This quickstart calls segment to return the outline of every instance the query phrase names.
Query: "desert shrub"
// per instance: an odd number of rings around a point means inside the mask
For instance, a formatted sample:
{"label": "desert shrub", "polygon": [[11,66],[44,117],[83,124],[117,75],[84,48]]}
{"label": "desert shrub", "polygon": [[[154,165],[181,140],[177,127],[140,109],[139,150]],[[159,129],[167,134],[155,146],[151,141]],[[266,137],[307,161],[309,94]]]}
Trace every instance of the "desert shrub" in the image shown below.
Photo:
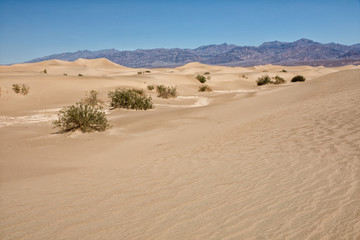
{"label": "desert shrub", "polygon": [[209,75],[205,78],[208,80],[212,79],[211,78],[211,76]]}
{"label": "desert shrub", "polygon": [[160,86],[157,86],[156,90],[158,94],[158,97],[165,98],[165,99],[170,98],[175,98],[177,95],[177,88],[175,87],[166,86],[162,85],[158,85]]}
{"label": "desert shrub", "polygon": [[12,88],[15,93],[20,93],[21,88],[20,84],[14,84],[13,83]]}
{"label": "desert shrub", "polygon": [[206,82],[206,78],[205,77],[201,75],[197,75],[196,78],[200,83],[205,83]]}
{"label": "desert shrub", "polygon": [[149,85],[148,84],[147,89],[151,91],[154,90],[155,86],[154,88],[154,85]]}
{"label": "desert shrub", "polygon": [[67,76],[67,73],[63,73],[64,76]]}
{"label": "desert shrub", "polygon": [[146,69],[145,73],[151,73],[151,71],[147,70]]}
{"label": "desert shrub", "polygon": [[108,94],[109,98],[111,99],[110,103],[110,107],[115,108],[122,108],[139,110],[143,110],[152,109],[153,107],[152,102],[152,98],[145,95],[144,94],[143,90],[131,89],[117,89],[114,91],[110,91]]}
{"label": "desert shrub", "polygon": [[205,84],[206,85],[203,85],[199,86],[199,87],[198,91],[201,92],[211,92],[212,90],[209,86]]}
{"label": "desert shrub", "polygon": [[278,84],[282,84],[286,83],[286,80],[277,75],[274,77],[275,81],[271,83],[278,85]]}
{"label": "desert shrub", "polygon": [[12,88],[14,92],[18,94],[19,93],[21,93],[23,95],[27,95],[29,93],[30,87],[26,84],[13,84]]}
{"label": "desert shrub", "polygon": [[80,77],[84,75],[79,73],[78,76],[80,76]]}
{"label": "desert shrub", "polygon": [[259,86],[271,83],[271,80],[269,76],[268,75],[264,75],[260,77],[259,77],[256,83],[257,83],[258,87]]}
{"label": "desert shrub", "polygon": [[45,74],[47,74],[47,70],[45,68],[42,72]]}
{"label": "desert shrub", "polygon": [[104,105],[104,101],[99,98],[98,96],[98,92],[94,90],[92,90],[88,93],[87,93],[85,98],[81,100],[81,104],[82,103],[85,105],[89,105],[94,107],[95,106],[100,106]]}
{"label": "desert shrub", "polygon": [[139,72],[136,73],[139,74],[139,75],[143,73],[144,72],[139,71]]}
{"label": "desert shrub", "polygon": [[301,76],[303,75],[298,75],[294,77],[293,77],[291,81],[292,82],[304,82],[306,80],[305,77]]}
{"label": "desert shrub", "polygon": [[249,78],[245,75],[242,75],[242,78],[248,79]]}
{"label": "desert shrub", "polygon": [[60,128],[60,132],[65,133],[63,132],[68,132],[78,130],[85,132],[99,131],[103,131],[110,127],[108,121],[102,108],[95,107],[81,103],[76,103],[76,105],[68,106],[59,111],[58,116],[58,120],[54,121],[53,124],[56,127]]}
{"label": "desert shrub", "polygon": [[211,73],[209,72],[205,72],[204,75],[209,75]]}
{"label": "desert shrub", "polygon": [[281,72],[288,72],[284,69],[283,68]]}

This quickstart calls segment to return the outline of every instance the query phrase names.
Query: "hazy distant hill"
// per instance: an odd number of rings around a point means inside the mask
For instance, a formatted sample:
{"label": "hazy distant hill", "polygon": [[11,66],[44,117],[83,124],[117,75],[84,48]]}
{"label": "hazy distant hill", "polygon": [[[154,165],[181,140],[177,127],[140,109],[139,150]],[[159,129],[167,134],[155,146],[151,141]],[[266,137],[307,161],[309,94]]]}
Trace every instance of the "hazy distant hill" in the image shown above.
{"label": "hazy distant hill", "polygon": [[180,66],[195,61],[207,64],[234,66],[248,66],[266,64],[293,65],[311,65],[338,66],[350,64],[360,64],[360,44],[355,44],[350,46],[333,43],[324,44],[305,39],[301,39],[294,42],[282,42],[276,41],[264,43],[258,47],[250,46],[240,46],[227,44],[202,46],[195,49],[181,49],[177,48],[169,49],[141,49],[133,51],[121,51],[114,49],[109,49],[97,51],[90,51],[86,50],[69,53],[56,54],[31,60],[30,62],[36,62],[53,59],[57,59],[71,61],[81,58],[93,59],[96,58],[106,58],[115,63],[128,67],[171,67]]}

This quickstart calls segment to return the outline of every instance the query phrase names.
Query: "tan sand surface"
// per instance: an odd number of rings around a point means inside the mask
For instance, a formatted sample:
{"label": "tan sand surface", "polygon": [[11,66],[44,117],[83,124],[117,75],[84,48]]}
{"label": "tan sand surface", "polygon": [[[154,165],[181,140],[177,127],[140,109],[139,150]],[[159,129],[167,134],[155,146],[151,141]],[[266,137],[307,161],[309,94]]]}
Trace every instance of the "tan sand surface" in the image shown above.
{"label": "tan sand surface", "polygon": [[[268,65],[249,68],[233,68],[192,63],[175,69],[129,69],[103,59],[87,60],[81,59],[74,62],[53,60],[34,64],[20,64],[0,67],[0,239],[360,239],[360,66],[350,66],[339,68],[309,67],[289,67]],[[105,101],[108,91],[117,87],[141,88],[152,97],[156,108],[148,111],[108,110],[106,115],[114,127],[102,133],[83,134],[78,132],[57,134],[51,123],[56,117],[58,110],[83,98],[86,92],[95,89]],[[177,86],[179,97],[175,99],[159,99],[154,92],[147,90],[146,85],[160,85]],[[254,81],[263,74],[283,76],[288,82],[283,85],[258,87]],[[215,92],[199,93],[196,75],[209,71],[212,78],[206,82]],[[27,96],[16,94],[11,89],[13,83],[26,83],[32,88]],[[289,83],[290,79],[299,73],[308,79],[303,83]],[[137,74],[146,70],[152,73]],[[47,75],[40,72],[47,68]]]}

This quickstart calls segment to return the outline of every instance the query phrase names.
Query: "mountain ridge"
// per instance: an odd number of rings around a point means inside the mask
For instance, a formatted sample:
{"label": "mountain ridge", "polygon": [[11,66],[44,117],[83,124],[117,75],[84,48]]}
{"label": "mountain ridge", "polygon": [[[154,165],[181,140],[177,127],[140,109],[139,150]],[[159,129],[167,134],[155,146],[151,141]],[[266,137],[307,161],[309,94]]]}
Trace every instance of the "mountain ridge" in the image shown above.
{"label": "mountain ridge", "polygon": [[55,54],[30,60],[27,63],[56,59],[68,61],[74,61],[80,58],[88,59],[105,58],[117,64],[127,67],[139,68],[144,67],[150,68],[163,67],[177,67],[192,62],[197,62],[214,65],[235,66],[249,67],[248,66],[271,64],[292,66],[297,65],[304,65],[317,66],[321,65],[329,67],[347,65],[352,64],[356,65],[360,64],[360,44],[354,44],[349,46],[336,43],[328,43],[324,44],[303,38],[293,42],[287,42],[275,41],[265,42],[257,47],[255,46],[239,46],[232,44],[223,43],[218,45],[214,44],[201,46],[194,49],[171,48],[167,49],[165,48],[128,50],[120,51],[113,48],[95,51],[85,50]]}

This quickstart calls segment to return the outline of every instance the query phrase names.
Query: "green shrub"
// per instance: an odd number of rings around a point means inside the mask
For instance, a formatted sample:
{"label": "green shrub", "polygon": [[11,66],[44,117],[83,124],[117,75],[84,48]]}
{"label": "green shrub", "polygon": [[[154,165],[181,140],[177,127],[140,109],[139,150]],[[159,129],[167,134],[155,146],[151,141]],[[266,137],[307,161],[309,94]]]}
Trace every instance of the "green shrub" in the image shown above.
{"label": "green shrub", "polygon": [[286,80],[285,80],[279,76],[277,74],[274,79],[275,79],[275,81],[271,83],[278,85],[278,84],[282,84],[286,83]]}
{"label": "green shrub", "polygon": [[212,90],[209,86],[205,84],[206,85],[199,86],[199,87],[198,91],[201,92],[211,92]]}
{"label": "green shrub", "polygon": [[303,75],[298,75],[294,77],[293,77],[291,81],[292,82],[304,82],[306,80],[305,77],[301,76]]}
{"label": "green shrub", "polygon": [[19,93],[21,93],[23,95],[27,95],[29,93],[30,87],[26,84],[13,84],[12,87],[13,91],[18,94]]}
{"label": "green shrub", "polygon": [[205,83],[206,82],[206,78],[205,77],[201,75],[197,75],[196,78],[200,83]]}
{"label": "green shrub", "polygon": [[155,86],[154,88],[154,85],[149,85],[148,84],[147,89],[151,91],[154,90]]}
{"label": "green shrub", "polygon": [[284,69],[283,68],[281,72],[288,72]]}
{"label": "green shrub", "polygon": [[94,90],[92,90],[88,93],[87,93],[85,98],[81,100],[81,103],[85,105],[89,105],[94,107],[95,106],[101,106],[105,104],[103,100],[101,100],[98,96],[98,92]]}
{"label": "green shrub", "polygon": [[152,109],[153,107],[152,102],[152,98],[145,95],[144,94],[143,90],[131,89],[117,89],[114,91],[110,91],[108,94],[109,98],[111,99],[110,103],[110,107],[115,108],[122,108],[139,110],[143,110]]}
{"label": "green shrub", "polygon": [[268,75],[264,75],[260,77],[259,77],[256,83],[257,83],[258,87],[259,86],[271,83],[271,80],[269,76]]}
{"label": "green shrub", "polygon": [[84,75],[79,73],[78,76],[80,76],[80,77]]}
{"label": "green shrub", "polygon": [[80,103],[76,103],[76,105],[65,107],[59,111],[58,116],[58,120],[54,121],[53,124],[56,127],[60,128],[60,132],[65,133],[63,132],[68,132],[78,130],[85,132],[99,131],[103,131],[110,127],[104,111],[100,108]]}
{"label": "green shrub", "polygon": [[159,85],[156,90],[158,94],[158,97],[165,98],[165,99],[170,98],[175,98],[177,95],[177,89],[176,87],[172,87],[168,86],[167,87],[163,85]]}

